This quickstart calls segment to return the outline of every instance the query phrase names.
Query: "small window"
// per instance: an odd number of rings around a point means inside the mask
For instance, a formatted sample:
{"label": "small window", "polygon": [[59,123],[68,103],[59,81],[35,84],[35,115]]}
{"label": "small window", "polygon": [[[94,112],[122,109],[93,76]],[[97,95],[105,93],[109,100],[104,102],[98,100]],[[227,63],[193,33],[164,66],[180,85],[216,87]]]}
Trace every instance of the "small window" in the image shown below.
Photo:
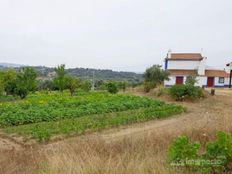
{"label": "small window", "polygon": [[224,77],[219,77],[219,83],[224,83]]}

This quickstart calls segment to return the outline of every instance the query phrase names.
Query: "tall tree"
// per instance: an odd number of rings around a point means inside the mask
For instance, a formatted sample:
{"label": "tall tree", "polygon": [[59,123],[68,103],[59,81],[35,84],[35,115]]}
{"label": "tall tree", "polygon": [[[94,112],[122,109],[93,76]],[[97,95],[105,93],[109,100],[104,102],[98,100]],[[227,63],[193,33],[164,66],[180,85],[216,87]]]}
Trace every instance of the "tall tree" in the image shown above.
{"label": "tall tree", "polygon": [[80,80],[78,78],[71,76],[67,76],[66,79],[66,84],[67,82],[66,86],[68,90],[69,89],[71,95],[72,97],[75,93],[77,89],[80,85]]}
{"label": "tall tree", "polygon": [[158,85],[163,83],[165,79],[166,80],[169,80],[168,75],[169,77],[169,72],[160,68],[163,66],[157,65],[153,65],[153,66],[147,69],[146,70],[144,74],[145,81],[144,85],[146,93],[147,92],[148,92],[153,88],[154,88]]}
{"label": "tall tree", "polygon": [[5,84],[4,81],[4,72],[0,72],[0,96],[3,95],[4,91]]}
{"label": "tall tree", "polygon": [[5,71],[4,76],[4,80],[5,84],[4,89],[6,93],[6,95],[13,95],[14,93],[15,87],[16,89],[16,85],[15,81],[17,76],[17,72],[14,70],[13,69]]}
{"label": "tall tree", "polygon": [[55,67],[56,76],[54,80],[54,82],[57,86],[62,93],[64,89],[65,89],[66,85],[66,78],[65,78],[66,76],[65,65],[63,64],[61,65],[56,68]]}
{"label": "tall tree", "polygon": [[15,82],[16,87],[15,88],[14,93],[19,96],[20,96],[21,99],[25,98],[28,95],[30,91],[35,91],[37,86],[36,79],[37,78],[37,74],[33,68],[27,67],[25,68],[23,68],[17,75]]}

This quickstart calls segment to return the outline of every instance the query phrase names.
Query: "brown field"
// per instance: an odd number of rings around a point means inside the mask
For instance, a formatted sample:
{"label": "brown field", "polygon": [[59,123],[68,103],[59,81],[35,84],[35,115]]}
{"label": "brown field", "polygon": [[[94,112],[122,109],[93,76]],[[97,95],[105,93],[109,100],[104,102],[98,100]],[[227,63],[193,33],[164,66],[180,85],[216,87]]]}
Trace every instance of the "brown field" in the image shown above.
{"label": "brown field", "polygon": [[[106,130],[99,132],[71,138],[47,144],[40,144],[26,145],[18,140],[13,139],[3,134],[0,134],[0,174],[11,174],[15,173],[24,174],[102,174],[139,174],[143,173],[148,174],[190,174],[195,172],[187,171],[184,169],[175,169],[170,167],[166,161],[166,155],[168,147],[173,139],[180,135],[188,135],[194,140],[199,140],[203,143],[215,138],[216,132],[220,130],[228,131],[232,133],[232,90],[216,90],[216,96],[209,96],[208,98],[195,102],[186,102],[180,103],[188,108],[188,112],[175,117],[161,120],[157,120]],[[174,102],[169,99],[164,97],[162,99],[168,102]],[[136,92],[137,95],[144,95],[140,92]]]}

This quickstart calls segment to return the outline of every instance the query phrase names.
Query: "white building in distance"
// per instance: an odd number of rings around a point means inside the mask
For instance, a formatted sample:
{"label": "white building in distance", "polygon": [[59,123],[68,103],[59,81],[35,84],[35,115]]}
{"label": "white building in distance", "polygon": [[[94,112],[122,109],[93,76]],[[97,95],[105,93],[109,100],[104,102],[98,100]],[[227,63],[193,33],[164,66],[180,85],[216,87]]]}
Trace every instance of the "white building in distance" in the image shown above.
{"label": "white building in distance", "polygon": [[169,81],[165,81],[164,83],[166,87],[169,87],[176,84],[184,84],[186,80],[189,76],[195,76],[197,80],[196,86],[213,88],[220,87],[222,88],[229,87],[230,75],[229,71],[215,69],[206,65],[206,62],[207,58],[203,57],[201,53],[172,53],[170,51],[165,59],[165,69],[169,71],[170,73]]}

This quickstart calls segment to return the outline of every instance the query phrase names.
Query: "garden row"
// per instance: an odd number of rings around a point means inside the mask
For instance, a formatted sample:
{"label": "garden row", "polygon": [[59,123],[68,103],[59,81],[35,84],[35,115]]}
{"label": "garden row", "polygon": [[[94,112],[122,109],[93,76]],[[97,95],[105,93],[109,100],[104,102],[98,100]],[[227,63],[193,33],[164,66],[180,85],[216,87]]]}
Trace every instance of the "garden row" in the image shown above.
{"label": "garden row", "polygon": [[32,123],[45,122],[56,121],[66,119],[75,118],[88,115],[99,114],[131,110],[142,108],[150,108],[148,107],[158,108],[164,105],[164,102],[159,101],[150,99],[145,97],[140,97],[128,95],[119,94],[115,95],[104,92],[95,92],[89,93],[72,97],[66,93],[51,93],[45,94],[37,93],[30,95],[27,99],[16,102],[6,103],[0,103],[0,127],[23,125]]}
{"label": "garden row", "polygon": [[183,107],[174,105],[164,104],[159,103],[158,105],[152,107],[136,109],[127,111],[107,113],[103,114],[91,115],[87,115],[87,116],[53,122],[44,122],[25,125],[10,127],[3,129],[8,133],[16,133],[20,135],[25,136],[31,137],[36,139],[39,141],[44,141],[49,140],[52,136],[61,134],[66,135],[81,134],[87,131],[95,131],[114,126],[124,125],[139,122],[145,121],[157,118],[163,118],[168,117],[184,112],[185,110]]}

